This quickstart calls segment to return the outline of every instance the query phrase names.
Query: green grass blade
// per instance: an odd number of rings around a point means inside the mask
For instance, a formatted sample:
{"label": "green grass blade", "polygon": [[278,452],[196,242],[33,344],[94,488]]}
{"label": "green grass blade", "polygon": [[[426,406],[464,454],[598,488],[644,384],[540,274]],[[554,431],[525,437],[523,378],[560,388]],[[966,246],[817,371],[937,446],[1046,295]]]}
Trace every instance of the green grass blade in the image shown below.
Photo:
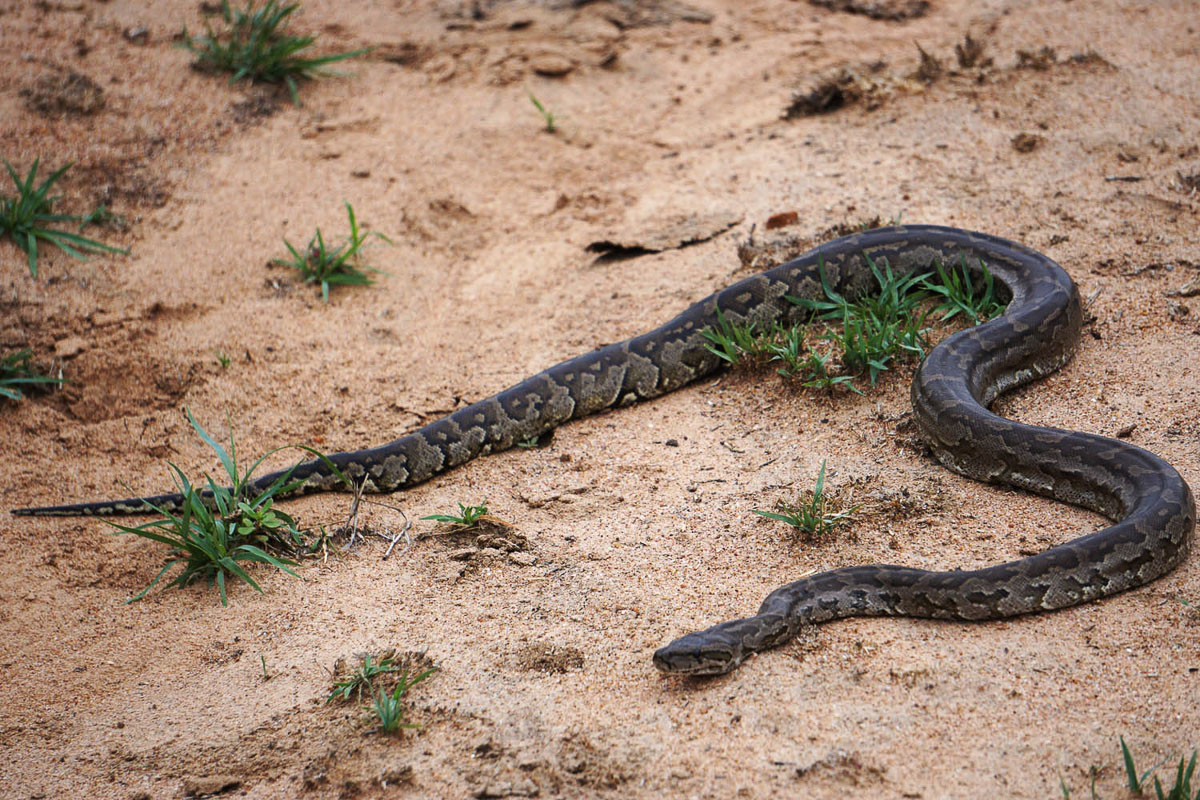
{"label": "green grass blade", "polygon": [[203,428],[196,420],[188,408],[185,408],[185,413],[191,425],[200,437],[218,456],[226,472],[230,476],[232,481],[236,481],[238,477],[238,471],[235,462],[228,452],[214,439]]}
{"label": "green grass blade", "polygon": [[[7,159],[4,159],[3,162],[8,173],[11,179],[18,189],[20,194],[25,194],[19,191],[22,189],[22,181],[15,169]],[[37,159],[35,159],[35,168],[36,170]]]}
{"label": "green grass blade", "polygon": [[140,600],[144,598],[149,591],[156,585],[165,573],[178,563],[178,559],[169,562],[158,572],[153,580],[140,592],[123,603],[127,605]]}
{"label": "green grass blade", "polygon": [[32,277],[37,278],[37,273],[36,263],[37,259],[37,244],[36,237],[26,234],[24,247],[27,251],[28,255],[28,264]]}
{"label": "green grass blade", "polygon": [[50,189],[74,163],[68,162],[58,169],[51,173],[37,189],[30,192],[30,190],[38,162],[35,158],[34,165],[31,169],[23,194],[27,194],[35,206],[42,206]]}
{"label": "green grass blade", "polygon": [[295,447],[314,456],[319,460],[349,489],[353,489],[354,486],[350,479],[345,475],[329,457],[322,452],[309,446],[303,445],[295,445]]}
{"label": "green grass blade", "polygon": [[822,497],[826,473],[826,462],[824,459],[820,468],[818,477],[814,491],[814,497],[819,500]]}
{"label": "green grass blade", "polygon": [[769,519],[786,523],[795,526],[796,522],[794,517],[773,512],[770,512],[757,509],[752,509],[752,513],[756,514]]}
{"label": "green grass blade", "polygon": [[[86,258],[83,254],[72,249],[70,244],[83,250],[97,252],[105,252],[129,255],[129,249],[115,247],[68,231],[46,230],[36,232],[41,237],[51,242],[80,260]],[[62,215],[68,220],[74,220],[73,216]]]}
{"label": "green grass blade", "polygon": [[270,555],[256,546],[247,544],[241,546],[240,551],[250,554],[242,560],[252,560],[261,563],[266,563],[299,579],[300,576],[289,568],[288,565],[295,565],[296,562],[283,560]]}

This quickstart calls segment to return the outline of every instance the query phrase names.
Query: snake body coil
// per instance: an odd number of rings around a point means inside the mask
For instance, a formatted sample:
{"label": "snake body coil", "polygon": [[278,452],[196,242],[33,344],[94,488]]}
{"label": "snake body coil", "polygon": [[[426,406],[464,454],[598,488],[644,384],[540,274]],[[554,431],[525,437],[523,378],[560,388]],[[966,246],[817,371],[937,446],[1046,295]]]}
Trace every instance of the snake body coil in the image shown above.
{"label": "snake body coil", "polygon": [[[885,260],[898,276],[926,270],[934,263],[983,262],[1012,296],[1006,311],[996,319],[949,337],[930,352],[913,379],[912,400],[920,432],[938,459],[948,468],[980,481],[1004,483],[1099,512],[1114,522],[1111,526],[1023,559],[977,570],[937,572],[884,564],[829,570],[772,591],[754,616],[724,623],[677,639],[654,653],[655,666],[669,673],[718,674],[731,670],[752,653],[787,642],[801,626],[849,616],[888,615],[964,620],[985,620],[1068,607],[1144,584],[1175,568],[1188,554],[1196,513],[1191,491],[1178,472],[1162,459],[1134,445],[1094,435],[1026,425],[994,415],[986,408],[1000,393],[1050,373],[1069,360],[1081,334],[1082,314],[1078,291],[1067,273],[1049,258],[1019,244],[984,234],[937,226],[904,226],[872,230],[837,239],[778,267],[743,280],[700,301],[659,329],[569,360],[381,447],[331,455],[332,462],[371,492],[391,492],[416,484],[476,457],[536,437],[573,418],[667,393],[720,368],[721,361],[707,350],[701,332],[716,322],[718,309],[734,324],[789,322],[802,312],[785,297],[821,297],[820,267],[834,291],[854,297],[873,281],[866,259]],[[59,515],[141,513],[146,499],[168,508],[179,505],[179,494],[19,510],[18,514]],[[292,474],[304,482],[298,492],[332,490],[342,485],[319,460],[302,463]],[[265,489],[279,473],[259,477],[254,485]]]}

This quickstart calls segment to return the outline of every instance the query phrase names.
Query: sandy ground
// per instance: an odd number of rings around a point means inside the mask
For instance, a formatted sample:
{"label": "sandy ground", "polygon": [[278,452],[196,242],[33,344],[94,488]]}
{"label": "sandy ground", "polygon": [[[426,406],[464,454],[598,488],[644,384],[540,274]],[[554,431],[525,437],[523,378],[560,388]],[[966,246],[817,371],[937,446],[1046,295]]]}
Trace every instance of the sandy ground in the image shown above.
{"label": "sandy ground", "polygon": [[[1095,301],[1080,353],[1063,371],[1000,402],[1000,411],[1026,421],[1116,435],[1163,455],[1200,487],[1199,304],[1180,290],[1200,276],[1199,202],[1186,179],[1200,172],[1200,23],[1194,2],[935,0],[924,16],[897,22],[782,0],[592,3],[308,2],[296,23],[330,49],[379,48],[340,77],[301,86],[302,103],[194,71],[171,37],[203,26],[197,2],[0,2],[2,155],[18,166],[72,162],[62,207],[79,213],[105,201],[129,226],[88,229],[133,254],[78,262],[49,251],[35,282],[11,242],[0,242],[0,348],[31,347],[72,381],[63,390],[0,406],[0,508],[165,491],[168,459],[195,473],[217,467],[184,418],[185,407],[216,432],[231,418],[244,454],[298,442],[336,451],[378,444],[564,358],[640,332],[745,273],[736,246],[775,213],[797,212],[789,232],[802,237],[869,217],[957,225],[1021,240],[1052,255]],[[1015,558],[1102,525],[1095,515],[950,475],[916,446],[908,415],[908,370],[897,370],[865,397],[795,391],[767,372],[711,379],[658,401],[565,426],[547,447],[486,457],[392,499],[413,518],[483,501],[528,541],[511,554],[417,521],[415,546],[385,561],[382,538],[303,566],[300,580],[258,569],[265,595],[238,585],[225,609],[202,584],[124,605],[162,566],[162,549],[87,520],[4,519],[0,598],[0,797],[331,797],[1051,797],[1063,781],[1082,797],[1094,765],[1100,797],[1123,797],[1119,734],[1146,766],[1200,745],[1200,613],[1200,569],[1194,559],[1153,586],[1054,615],[978,625],[864,619],[828,625],[715,681],[664,679],[650,665],[652,649],[685,632],[752,612],[766,593],[803,572],[877,561],[950,569]],[[386,648],[425,653],[441,670],[411,693],[410,717],[422,727],[393,738],[375,734],[355,705],[323,705],[335,662]],[[335,291],[329,304],[268,261],[313,231],[345,232],[344,200],[396,245],[369,251],[384,275],[375,287]],[[809,487],[825,459],[834,485],[875,503],[855,527],[825,544],[796,543],[780,525],[750,514]],[[703,242],[628,259],[595,262],[593,241],[646,241],[682,218]],[[846,65],[859,75],[844,108],[783,117],[824,73]],[[327,494],[286,504],[305,524],[340,524],[349,498]],[[969,34],[984,45],[987,66],[959,67],[953,50]],[[545,133],[527,92],[559,116],[559,132]],[[944,66],[919,80],[917,43]],[[398,514],[372,507],[374,529],[398,530]],[[92,80],[63,95],[54,88],[72,71]]]}

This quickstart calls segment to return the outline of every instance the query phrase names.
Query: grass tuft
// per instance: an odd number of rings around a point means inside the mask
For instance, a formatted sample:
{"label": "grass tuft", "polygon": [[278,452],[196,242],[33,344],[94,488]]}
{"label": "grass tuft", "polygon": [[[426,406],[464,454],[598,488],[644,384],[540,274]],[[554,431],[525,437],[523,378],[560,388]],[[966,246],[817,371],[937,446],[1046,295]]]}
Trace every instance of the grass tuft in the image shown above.
{"label": "grass tuft", "polygon": [[0,398],[18,400],[24,396],[20,386],[38,386],[57,385],[63,383],[64,379],[60,377],[52,377],[41,373],[32,361],[32,349],[26,348],[0,356]]}
{"label": "grass tuft", "polygon": [[307,56],[303,53],[316,41],[314,36],[293,36],[286,33],[291,15],[301,7],[299,3],[282,4],[276,0],[269,0],[261,7],[256,7],[254,0],[248,0],[245,9],[233,9],[228,0],[222,0],[220,15],[226,28],[218,33],[207,20],[204,35],[193,38],[185,27],[182,32],[180,45],[196,56],[195,67],[209,71],[231,73],[230,84],[242,79],[286,86],[293,104],[299,105],[297,80],[321,77],[335,73],[325,69],[329,64],[364,55],[369,48],[322,56]]}
{"label": "grass tuft", "polygon": [[1181,755],[1176,771],[1174,783],[1171,789],[1164,793],[1159,779],[1155,776],[1155,789],[1158,800],[1200,800],[1200,786],[1193,795],[1192,782],[1195,772],[1198,752],[1194,750],[1190,759],[1185,764],[1185,760]]}
{"label": "grass tuft", "polygon": [[961,313],[970,319],[973,325],[986,321],[1002,312],[1005,306],[998,298],[991,272],[980,262],[979,267],[980,277],[977,281],[969,270],[964,256],[957,268],[951,267],[948,271],[939,263],[935,264],[937,280],[924,279],[921,283],[921,288],[933,295],[943,297],[942,302],[933,309],[933,313],[941,313],[941,321],[948,321]]}
{"label": "grass tuft", "polygon": [[822,389],[830,391],[840,386],[861,395],[862,391],[853,385],[853,375],[834,375],[830,373],[828,363],[833,353],[822,354],[809,347],[804,358],[790,374],[783,369],[778,370],[782,374],[802,377],[801,385],[806,388]]}
{"label": "grass tuft", "polygon": [[[929,342],[926,321],[932,312],[945,322],[960,314],[979,324],[1004,310],[992,275],[981,262],[977,270],[970,270],[964,261],[958,269],[935,264],[936,272],[896,276],[885,260],[878,264],[864,255],[875,279],[876,290],[851,301],[829,285],[822,263],[819,269],[824,296],[820,298],[787,298],[810,313],[809,322],[786,327],[777,323],[767,330],[756,325],[731,323],[718,308],[715,324],[702,331],[708,350],[731,367],[760,367],[769,363],[779,363],[777,371],[786,378],[796,380],[804,387],[831,390],[840,387],[862,394],[853,382],[864,374],[873,386],[897,359],[922,359]],[[808,327],[816,319],[829,327],[814,338],[828,346],[813,347]]]}
{"label": "grass tuft", "polygon": [[403,698],[411,688],[427,679],[438,670],[438,666],[430,665],[423,653],[397,654],[396,649],[390,648],[374,656],[368,653],[360,654],[358,668],[349,669],[344,660],[340,658],[335,666],[335,679],[326,703],[349,701],[352,697],[361,704],[364,694],[371,700],[370,708],[382,732],[393,733],[405,728],[417,728],[417,724],[404,722],[405,710]]}
{"label": "grass tuft", "polygon": [[416,723],[404,723],[405,709],[403,698],[409,689],[430,677],[438,668],[431,667],[410,678],[408,671],[403,671],[397,683],[390,692],[382,688],[376,691],[373,698],[372,710],[378,721],[379,728],[382,732],[390,734],[400,730],[421,727]]}
{"label": "grass tuft", "polygon": [[[1200,800],[1200,786],[1193,792],[1192,784],[1197,761],[1198,751],[1194,750],[1189,760],[1182,755],[1176,767],[1174,782],[1170,789],[1164,790],[1161,781],[1156,775],[1152,777],[1156,800]],[[1154,771],[1167,762],[1166,758],[1154,766],[1139,774],[1129,748],[1121,735],[1120,742],[1124,767],[1129,791],[1135,796],[1142,796]]]}
{"label": "grass tuft", "polygon": [[128,254],[128,250],[117,248],[72,232],[49,226],[66,222],[79,224],[79,231],[88,224],[99,221],[106,210],[101,207],[86,216],[53,213],[53,204],[60,198],[49,194],[50,190],[72,165],[68,163],[53,172],[39,184],[35,185],[40,159],[35,159],[26,177],[22,179],[13,166],[5,159],[4,164],[17,190],[16,196],[0,195],[0,236],[6,235],[13,239],[19,247],[27,253],[28,265],[32,277],[37,278],[38,239],[40,239],[61,249],[76,259],[85,259],[85,252],[104,252]]}
{"label": "grass tuft", "polygon": [[487,505],[467,506],[459,502],[459,511],[457,515],[451,514],[435,514],[422,517],[421,519],[447,523],[466,528],[474,527],[482,517],[488,513]]}
{"label": "grass tuft", "polygon": [[872,259],[863,254],[878,286],[878,293],[871,293],[851,302],[830,288],[822,263],[819,270],[825,299],[788,298],[820,319],[841,321],[841,330],[827,332],[824,338],[841,348],[843,365],[848,372],[856,374],[867,372],[872,387],[897,353],[904,353],[914,357],[923,357],[927,340],[924,325],[926,314],[918,313],[918,307],[925,295],[919,287],[929,274],[913,274],[898,278],[885,261],[881,270]]}
{"label": "grass tuft", "polygon": [[[128,526],[104,520],[119,531],[162,543],[169,548],[169,559],[150,584],[127,602],[141,600],[168,571],[177,566],[182,570],[168,586],[183,587],[202,579],[218,587],[222,605],[228,605],[226,585],[230,578],[242,581],[261,593],[262,589],[246,570],[244,564],[264,563],[295,577],[299,577],[289,567],[298,563],[281,554],[298,552],[305,543],[293,517],[273,508],[274,497],[295,489],[300,482],[290,482],[293,466],[261,492],[252,492],[251,477],[267,457],[288,447],[275,448],[260,457],[244,473],[239,470],[232,430],[228,452],[202,428],[189,411],[185,409],[189,422],[202,440],[214,450],[222,464],[231,487],[227,488],[205,474],[206,487],[196,487],[177,465],[168,462],[178,491],[183,495],[182,510],[171,511],[150,502],[146,505],[161,518],[136,526]],[[349,482],[324,455],[309,447],[291,445],[321,459],[343,481]]]}
{"label": "grass tuft", "polygon": [[743,325],[730,323],[719,308],[716,325],[700,332],[708,341],[705,348],[730,366],[760,367],[772,363],[779,363],[776,372],[785,378],[797,380],[806,388],[832,389],[841,386],[857,393],[862,393],[852,384],[853,375],[831,375],[829,369],[830,352],[822,353],[807,345],[808,325],[783,326],[777,323],[766,333],[760,332],[754,323]]}
{"label": "grass tuft", "polygon": [[399,668],[395,666],[396,656],[393,651],[381,655],[377,660],[373,661],[370,653],[364,654],[360,666],[343,679],[335,681],[333,689],[326,700],[326,705],[336,700],[344,701],[349,700],[352,694],[360,701],[364,688],[370,695],[374,679],[381,675],[391,672],[396,672]]}
{"label": "grass tuft", "polygon": [[745,365],[750,362],[755,366],[761,365],[768,356],[766,341],[770,334],[764,335],[755,323],[741,324],[731,323],[719,307],[716,311],[717,325],[704,329],[700,334],[709,341],[705,346],[707,350],[730,366]]}
{"label": "grass tuft", "polygon": [[346,205],[350,227],[350,234],[342,244],[334,248],[327,245],[319,227],[302,253],[285,238],[284,242],[291,255],[291,260],[273,259],[272,264],[293,268],[300,272],[306,283],[319,283],[323,302],[328,302],[330,285],[370,285],[374,281],[367,272],[383,273],[379,270],[361,263],[361,252],[368,239],[373,236],[390,245],[392,241],[382,233],[374,232],[365,233],[360,230],[352,207],[347,201]]}
{"label": "grass tuft", "polygon": [[853,514],[861,505],[857,504],[847,509],[839,509],[835,500],[825,492],[826,462],[823,460],[814,490],[808,497],[797,504],[780,504],[780,512],[772,512],[754,509],[754,513],[766,518],[786,523],[801,533],[812,539],[824,538],[831,534],[836,527],[853,519]]}

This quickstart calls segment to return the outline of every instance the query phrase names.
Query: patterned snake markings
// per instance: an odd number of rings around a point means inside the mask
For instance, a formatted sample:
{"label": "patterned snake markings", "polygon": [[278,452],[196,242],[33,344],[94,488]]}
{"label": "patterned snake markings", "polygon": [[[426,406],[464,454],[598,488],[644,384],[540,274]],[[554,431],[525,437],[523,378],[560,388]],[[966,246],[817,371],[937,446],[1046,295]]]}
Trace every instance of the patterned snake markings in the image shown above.
{"label": "patterned snake markings", "polygon": [[[951,336],[933,349],[917,371],[910,394],[921,435],[944,466],[979,481],[1003,483],[1099,512],[1114,522],[1111,526],[1020,560],[976,570],[938,572],[888,565],[855,566],[816,574],[781,587],[767,597],[755,615],[684,636],[659,649],[652,660],[663,672],[701,675],[727,673],[752,653],[785,643],[803,626],[849,616],[888,615],[976,621],[1064,608],[1140,586],[1170,571],[1187,557],[1195,521],[1193,493],[1176,470],[1159,457],[1133,445],[1095,435],[1025,425],[995,415],[986,408],[1000,393],[1053,372],[1069,359],[1081,335],[1082,313],[1078,291],[1067,273],[1049,258],[1021,245],[988,235],[935,226],[901,226],[867,231],[837,239],[769,271],[745,279],[698,302],[661,328],[564,362],[383,446],[329,456],[334,463],[370,491],[390,492],[417,484],[474,458],[538,436],[571,419],[670,392],[720,368],[719,360],[707,350],[701,332],[715,322],[718,307],[731,322],[764,325],[795,320],[802,312],[785,297],[822,297],[818,269],[822,262],[831,287],[842,294],[859,294],[873,282],[864,256],[886,260],[899,276],[934,264],[982,260],[1012,296],[1006,312],[994,320]],[[173,495],[16,510],[16,514],[59,515],[138,513],[146,500],[171,508],[182,499]],[[319,460],[302,463],[292,476],[305,482],[296,493],[339,489],[338,481]],[[255,488],[267,487],[279,473],[257,478]]]}

